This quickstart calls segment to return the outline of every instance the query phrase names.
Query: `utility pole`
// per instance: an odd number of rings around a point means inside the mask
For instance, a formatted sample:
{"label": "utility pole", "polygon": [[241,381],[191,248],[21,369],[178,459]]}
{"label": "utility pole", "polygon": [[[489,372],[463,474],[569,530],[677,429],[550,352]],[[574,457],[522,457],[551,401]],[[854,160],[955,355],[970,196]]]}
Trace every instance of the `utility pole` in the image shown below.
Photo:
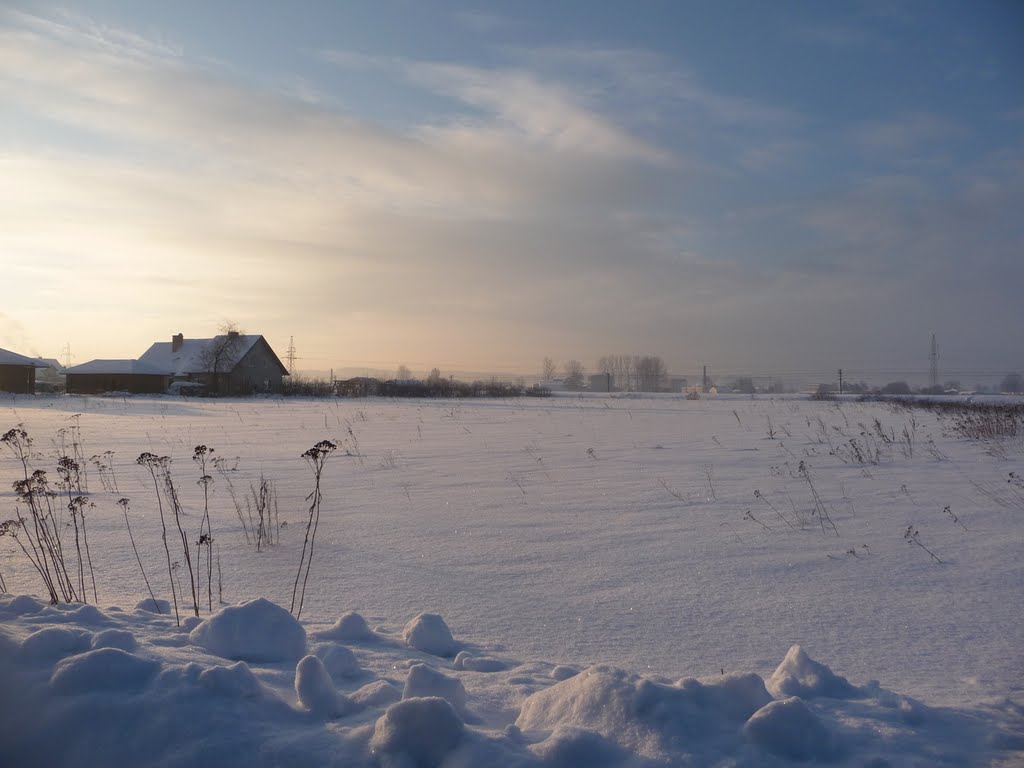
{"label": "utility pole", "polygon": [[939,357],[939,351],[935,334],[933,333],[931,337],[931,342],[929,358],[930,364],[930,385],[933,392],[938,391],[939,383],[938,361]]}
{"label": "utility pole", "polygon": [[703,366],[702,385],[702,392],[706,394],[708,389],[707,384],[707,366],[705,365]]}
{"label": "utility pole", "polygon": [[841,368],[838,369],[839,385],[839,394],[843,395],[843,372]]}

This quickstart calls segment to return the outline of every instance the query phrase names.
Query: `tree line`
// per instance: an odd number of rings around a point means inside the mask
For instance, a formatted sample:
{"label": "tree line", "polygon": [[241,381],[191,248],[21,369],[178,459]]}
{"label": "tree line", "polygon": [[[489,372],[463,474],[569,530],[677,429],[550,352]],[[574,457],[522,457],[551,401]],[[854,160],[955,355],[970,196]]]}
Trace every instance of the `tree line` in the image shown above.
{"label": "tree line", "polygon": [[[609,390],[624,391],[658,392],[667,390],[669,382],[668,368],[661,357],[657,355],[613,354],[600,357],[595,364],[595,372],[608,376]],[[563,364],[561,381],[568,390],[577,391],[584,388],[587,371],[583,363],[575,359],[570,359]],[[544,382],[550,383],[558,379],[559,367],[551,357],[544,357],[542,364],[542,378]]]}

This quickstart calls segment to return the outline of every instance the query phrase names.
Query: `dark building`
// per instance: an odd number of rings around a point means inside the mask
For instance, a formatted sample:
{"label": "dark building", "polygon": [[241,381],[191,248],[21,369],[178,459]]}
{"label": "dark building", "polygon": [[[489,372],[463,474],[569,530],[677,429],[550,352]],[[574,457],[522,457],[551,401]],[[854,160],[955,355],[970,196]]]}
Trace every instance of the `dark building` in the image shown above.
{"label": "dark building", "polygon": [[35,390],[36,368],[42,365],[40,361],[0,348],[0,392],[6,392],[20,394],[33,394]]}
{"label": "dark building", "polygon": [[137,394],[157,394],[166,392],[170,381],[169,373],[136,360],[114,359],[116,360],[95,360],[65,369],[66,389],[67,393],[84,394],[96,394],[108,392],[127,392]]}

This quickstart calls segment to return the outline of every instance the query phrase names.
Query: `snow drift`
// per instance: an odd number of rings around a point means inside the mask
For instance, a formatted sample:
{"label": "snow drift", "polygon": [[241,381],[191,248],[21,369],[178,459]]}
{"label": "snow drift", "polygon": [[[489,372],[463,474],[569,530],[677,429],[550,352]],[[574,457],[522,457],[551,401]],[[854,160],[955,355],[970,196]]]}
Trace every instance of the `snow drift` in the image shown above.
{"label": "snow drift", "polygon": [[[91,766],[95,765],[226,766],[333,765],[385,768],[478,766],[627,768],[711,764],[777,765],[818,763],[892,765],[927,754],[961,765],[983,765],[997,758],[1010,761],[1024,756],[1024,720],[1011,705],[991,712],[934,710],[871,683],[857,688],[794,645],[767,681],[753,672],[672,681],[641,676],[603,664],[584,668],[493,658],[490,672],[474,670],[467,654],[459,663],[421,661],[425,652],[397,641],[406,632],[386,632],[355,650],[336,641],[324,641],[305,654],[305,628],[271,601],[255,600],[225,608],[190,631],[176,628],[171,617],[150,612],[58,610],[28,596],[0,596],[0,744],[10,765]],[[78,622],[105,627],[94,632]]]}

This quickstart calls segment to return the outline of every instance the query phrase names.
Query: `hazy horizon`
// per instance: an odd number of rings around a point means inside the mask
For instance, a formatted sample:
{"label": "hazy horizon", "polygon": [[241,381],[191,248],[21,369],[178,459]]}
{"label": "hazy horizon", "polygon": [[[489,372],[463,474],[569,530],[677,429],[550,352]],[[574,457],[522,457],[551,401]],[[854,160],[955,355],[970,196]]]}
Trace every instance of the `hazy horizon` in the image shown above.
{"label": "hazy horizon", "polygon": [[58,359],[68,343],[74,361],[140,356],[153,341],[214,335],[225,320],[266,337],[282,359],[293,337],[300,371],[340,369],[538,373],[543,357],[581,360],[590,371],[602,354],[658,354],[673,373],[693,376],[704,363],[725,375],[814,375],[840,368],[880,385],[888,371],[912,382],[927,377],[930,334],[940,341],[940,378],[973,384],[1024,368],[1024,216],[1024,7],[1010,2],[690,3],[599,4],[526,2],[497,7],[443,1],[257,7],[245,2],[152,4],[83,0],[71,11],[57,3],[16,0],[0,11],[0,168],[0,271],[5,289],[0,311],[0,348]]}

